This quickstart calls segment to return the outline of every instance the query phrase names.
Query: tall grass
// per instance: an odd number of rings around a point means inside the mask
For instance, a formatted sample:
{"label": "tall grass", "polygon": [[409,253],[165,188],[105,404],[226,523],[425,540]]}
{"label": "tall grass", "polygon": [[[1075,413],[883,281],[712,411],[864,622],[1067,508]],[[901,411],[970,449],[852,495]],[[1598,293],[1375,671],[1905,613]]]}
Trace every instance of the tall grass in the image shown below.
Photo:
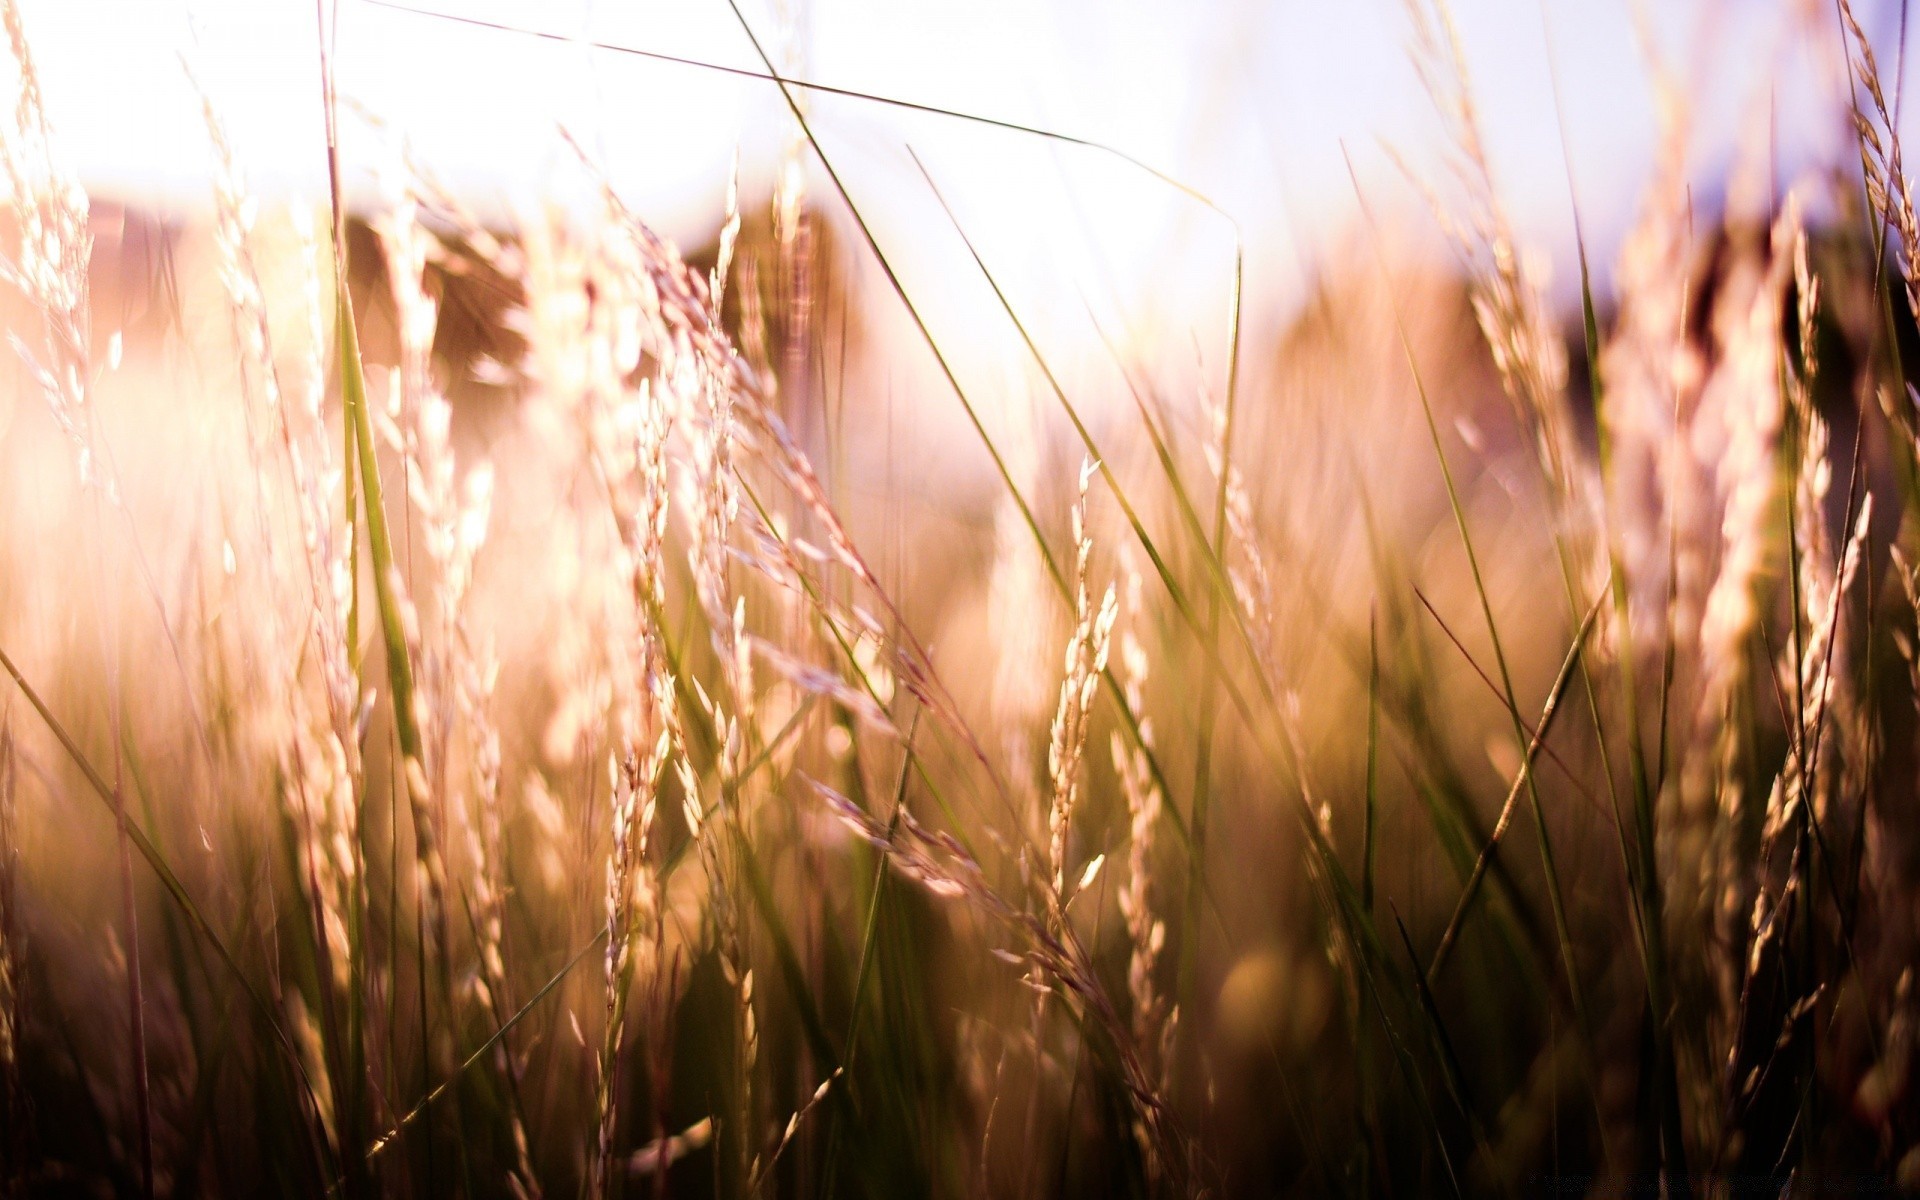
{"label": "tall grass", "polygon": [[[981,394],[816,132],[811,97],[907,109],[1130,164],[1235,231],[1212,201],[1105,146],[795,79],[741,10],[760,68],[729,68],[784,101],[786,156],[770,199],[730,185],[714,245],[689,252],[657,233],[567,137],[592,210],[488,224],[315,69],[328,109],[328,197],[264,212],[209,95],[207,223],[172,235],[197,306],[145,324],[118,316],[84,190],[64,167],[20,12],[0,0],[13,68],[3,276],[15,380],[0,485],[0,1190],[9,1195],[1248,1195],[1811,1194],[1920,1188],[1915,1060],[1920,692],[1914,220],[1893,95],[1851,6],[1800,20],[1844,69],[1849,169],[1777,192],[1749,156],[1714,214],[1689,190],[1689,97],[1663,82],[1662,154],[1606,295],[1582,260],[1580,313],[1557,312],[1503,202],[1451,15],[1439,0],[1407,0],[1409,50],[1449,139],[1439,178],[1413,176],[1453,266],[1400,252],[1357,174],[1360,250],[1333,251],[1316,291],[1283,328],[1241,328],[1242,256],[1226,272],[1212,392],[1177,396],[1116,347],[1127,395],[1097,396],[1058,359],[922,158],[918,174],[1031,366],[1023,395]],[[932,446],[858,431],[934,405],[959,410]],[[343,159],[379,146],[382,199],[350,206]],[[940,389],[899,410],[868,388],[895,362]]]}

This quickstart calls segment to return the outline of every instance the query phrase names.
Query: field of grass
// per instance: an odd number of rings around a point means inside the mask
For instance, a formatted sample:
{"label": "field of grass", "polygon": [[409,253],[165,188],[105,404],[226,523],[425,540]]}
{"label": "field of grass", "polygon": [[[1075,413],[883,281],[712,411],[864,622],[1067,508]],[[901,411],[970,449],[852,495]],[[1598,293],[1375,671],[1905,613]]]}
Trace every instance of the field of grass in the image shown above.
{"label": "field of grass", "polygon": [[[0,427],[0,1196],[1826,1196],[1919,1192],[1920,619],[1920,242],[1891,83],[1848,4],[1798,19],[1830,46],[1855,134],[1839,170],[1780,185],[1763,153],[1736,161],[1714,208],[1693,194],[1686,91],[1663,93],[1661,156],[1606,288],[1580,248],[1576,306],[1551,304],[1489,168],[1474,93],[1443,0],[1405,0],[1409,48],[1450,144],[1424,192],[1443,245],[1409,249],[1357,177],[1359,224],[1284,325],[1243,324],[1236,258],[1212,383],[1171,390],[1116,344],[1112,395],[1063,368],[984,254],[964,261],[1030,359],[1027,378],[989,396],[894,264],[809,123],[810,89],[760,54],[793,136],[771,196],[730,189],[712,245],[676,247],[606,185],[593,209],[507,223],[474,215],[372,115],[328,95],[330,197],[260,204],[210,99],[204,217],[149,226],[68,174],[15,0],[0,0],[7,41],[0,314],[10,337]],[[346,202],[345,127],[355,148],[392,144],[384,203]],[[1226,228],[1234,217],[1143,164],[1127,165]]]}

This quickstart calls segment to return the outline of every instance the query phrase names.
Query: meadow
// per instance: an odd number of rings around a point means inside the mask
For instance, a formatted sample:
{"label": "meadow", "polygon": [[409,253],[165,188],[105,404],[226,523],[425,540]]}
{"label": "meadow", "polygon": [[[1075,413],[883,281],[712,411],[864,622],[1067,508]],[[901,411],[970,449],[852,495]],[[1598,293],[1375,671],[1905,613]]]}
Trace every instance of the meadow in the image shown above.
{"label": "meadow", "polygon": [[[1156,374],[1119,339],[1100,395],[1055,353],[924,164],[923,181],[1028,364],[990,396],[844,182],[808,115],[832,89],[792,76],[759,40],[748,81],[781,99],[789,149],[770,189],[729,188],[712,240],[679,246],[620,196],[588,145],[562,138],[593,202],[509,221],[475,212],[375,114],[345,102],[322,52],[329,194],[261,204],[210,95],[201,215],[159,222],[80,185],[36,78],[34,28],[5,0],[0,265],[0,897],[0,1196],[1825,1196],[1920,1192],[1919,961],[1920,507],[1920,229],[1898,132],[1898,68],[1848,4],[1792,17],[1831,50],[1840,166],[1782,183],[1762,148],[1737,157],[1709,202],[1687,151],[1696,97],[1658,62],[1661,150],[1616,263],[1556,262],[1574,300],[1552,300],[1490,168],[1476,95],[1444,0],[1405,0],[1407,47],[1447,139],[1441,175],[1405,180],[1435,233],[1418,246],[1356,178],[1358,223],[1283,322],[1244,320],[1245,254],[1220,278],[1212,369]],[[1101,154],[1228,230],[1235,217],[1153,167],[1057,133],[1009,126],[989,133]],[[346,153],[381,154],[379,201],[346,189]]]}

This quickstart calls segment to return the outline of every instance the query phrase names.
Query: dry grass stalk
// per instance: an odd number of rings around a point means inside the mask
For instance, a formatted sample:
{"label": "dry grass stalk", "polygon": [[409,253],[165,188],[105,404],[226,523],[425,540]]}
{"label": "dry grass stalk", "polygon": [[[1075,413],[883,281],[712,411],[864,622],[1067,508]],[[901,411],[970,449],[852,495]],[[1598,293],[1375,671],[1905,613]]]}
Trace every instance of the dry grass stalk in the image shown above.
{"label": "dry grass stalk", "polygon": [[[778,251],[775,278],[783,325],[782,369],[785,378],[804,403],[812,380],[807,368],[814,327],[813,230],[814,216],[806,188],[806,135],[796,114],[784,119],[785,135],[771,203],[773,230]],[[805,51],[807,4],[776,0],[781,46],[781,74],[790,79],[803,78],[806,72]],[[807,111],[804,92],[795,98],[799,113]]]}
{"label": "dry grass stalk", "polygon": [[82,483],[107,484],[97,449],[89,399],[94,380],[89,266],[92,250],[88,198],[76,175],[59,160],[17,3],[5,0],[0,11],[18,80],[11,126],[0,140],[0,167],[8,182],[5,205],[18,237],[15,246],[0,249],[0,281],[18,292],[37,312],[41,321],[39,345],[31,345],[13,330],[8,337],[57,421],[74,445]]}
{"label": "dry grass stalk", "polygon": [[1066,647],[1059,699],[1050,731],[1048,762],[1050,791],[1048,818],[1051,899],[1055,917],[1061,917],[1069,898],[1066,874],[1070,824],[1081,791],[1080,768],[1089,729],[1092,704],[1100,675],[1106,670],[1111,633],[1117,614],[1116,596],[1110,584],[1095,610],[1089,594],[1089,577],[1093,540],[1087,524],[1088,487],[1097,466],[1089,459],[1080,471],[1078,498],[1071,513],[1075,554],[1073,578],[1074,622]]}
{"label": "dry grass stalk", "polygon": [[1149,1074],[1128,1026],[1114,1007],[1086,949],[1073,928],[1051,911],[1039,915],[1011,902],[988,883],[984,869],[952,834],[929,828],[905,811],[893,829],[875,819],[846,797],[816,780],[808,781],[830,810],[853,834],[887,854],[892,867],[940,899],[963,899],[1020,939],[1025,949],[1019,954],[995,950],[997,955],[1028,964],[1039,982],[1073,1009],[1079,1019],[1094,1026],[1112,1046],[1135,1117],[1145,1132],[1157,1169],[1175,1195],[1189,1182],[1192,1163],[1184,1133],[1178,1127],[1159,1090],[1159,1081]]}
{"label": "dry grass stalk", "polygon": [[1166,933],[1165,921],[1155,916],[1152,891],[1153,864],[1164,799],[1147,761],[1147,751],[1155,745],[1152,720],[1146,713],[1146,689],[1150,666],[1139,628],[1145,616],[1141,575],[1129,560],[1124,567],[1124,619],[1120,625],[1120,653],[1122,688],[1129,709],[1140,715],[1140,746],[1131,746],[1115,731],[1110,750],[1126,801],[1129,823],[1128,880],[1119,894],[1119,906],[1130,937],[1128,977],[1135,1039],[1143,1048],[1159,1045],[1161,1028],[1170,1026],[1175,1019],[1156,990],[1155,976]]}
{"label": "dry grass stalk", "polygon": [[[7,179],[5,206],[17,238],[16,246],[0,249],[0,281],[18,293],[34,311],[41,329],[38,346],[9,329],[10,343],[75,452],[80,483],[92,492],[94,527],[99,530],[102,500],[127,516],[111,459],[104,454],[92,395],[97,381],[92,332],[90,200],[77,175],[59,157],[20,13],[14,0],[0,0],[0,24],[4,25],[17,85],[12,121],[0,139],[0,167]],[[115,745],[114,788],[109,800],[116,822],[121,911],[126,947],[123,976],[126,984],[138,1180],[144,1196],[155,1192],[154,1134],[142,948],[119,750]],[[119,656],[106,652],[110,723],[119,741]],[[104,366],[116,369],[123,345],[118,332],[110,339]]]}
{"label": "dry grass stalk", "polygon": [[1668,595],[1697,596],[1699,580],[1674,580],[1669,569],[1669,529],[1692,531],[1700,527],[1700,516],[1692,510],[1688,445],[1683,432],[1709,369],[1705,349],[1686,336],[1692,297],[1688,268],[1694,241],[1686,176],[1686,115],[1677,97],[1664,93],[1660,158],[1640,216],[1621,249],[1617,285],[1622,307],[1600,358],[1608,398],[1601,416],[1601,435],[1608,450],[1607,521],[1611,552],[1627,577],[1630,627],[1623,631],[1622,643],[1645,650],[1670,628],[1684,630],[1692,624],[1683,604],[1669,612]]}
{"label": "dry grass stalk", "polygon": [[1566,352],[1546,303],[1540,262],[1522,252],[1496,186],[1485,148],[1464,52],[1446,0],[1405,0],[1404,6],[1414,29],[1414,65],[1452,141],[1448,169],[1465,195],[1468,209],[1465,226],[1448,218],[1444,205],[1429,192],[1429,205],[1469,265],[1473,311],[1521,425],[1530,432],[1552,498],[1564,519],[1585,517],[1589,476],[1582,470],[1565,392],[1567,373]]}
{"label": "dry grass stalk", "polygon": [[[1163,1095],[1169,1086],[1172,1046],[1180,1015],[1172,997],[1161,994],[1156,979],[1167,930],[1166,919],[1156,915],[1152,882],[1164,797],[1151,771],[1148,754],[1155,744],[1152,721],[1145,704],[1150,659],[1140,636],[1145,615],[1141,577],[1129,554],[1123,554],[1124,595],[1119,648],[1123,696],[1129,709],[1139,716],[1139,745],[1129,745],[1117,730],[1112,735],[1111,754],[1126,802],[1129,836],[1126,882],[1117,899],[1129,940],[1127,982],[1132,1011],[1131,1032],[1146,1071],[1158,1075],[1158,1088]],[[1145,1125],[1136,1124],[1135,1135],[1153,1163],[1152,1148]]]}
{"label": "dry grass stalk", "polygon": [[[1859,570],[1872,515],[1872,496],[1864,497],[1837,563],[1826,527],[1825,502],[1832,475],[1826,423],[1810,410],[1800,412],[1800,460],[1795,479],[1798,594],[1804,637],[1798,635],[1779,651],[1778,683],[1790,706],[1790,754],[1768,800],[1762,831],[1762,867],[1785,851],[1806,816],[1825,821],[1833,787],[1841,774],[1835,758],[1844,762],[1848,750],[1841,732],[1851,725],[1844,715],[1851,702],[1845,686],[1847,656],[1841,645],[1844,602]],[[1752,962],[1759,952],[1761,922],[1756,919]],[[1762,897],[1762,907],[1779,902]]]}
{"label": "dry grass stalk", "polygon": [[[1920,312],[1920,265],[1915,262],[1920,250],[1920,218],[1916,218],[1910,178],[1906,173],[1899,133],[1881,78],[1872,46],[1858,20],[1850,0],[1837,0],[1837,7],[1851,47],[1849,69],[1851,113],[1858,140],[1869,205],[1881,230],[1890,229],[1900,238],[1899,262],[1910,311]],[[1866,91],[1868,109],[1863,110],[1852,84]]]}
{"label": "dry grass stalk", "polygon": [[1208,395],[1203,403],[1212,435],[1206,441],[1207,466],[1223,498],[1228,533],[1239,554],[1223,553],[1233,596],[1249,629],[1254,632],[1253,647],[1256,663],[1275,690],[1285,686],[1277,652],[1280,637],[1278,597],[1266,550],[1242,473],[1226,454],[1227,418],[1225,405]]}
{"label": "dry grass stalk", "polygon": [[[478,832],[482,810],[497,805],[497,741],[487,709],[491,669],[472,644],[464,616],[464,601],[472,582],[474,560],[485,541],[492,500],[492,469],[484,463],[460,480],[451,443],[452,409],[433,377],[432,351],[439,306],[426,290],[426,272],[434,241],[419,221],[417,198],[407,191],[377,223],[398,330],[399,364],[391,376],[379,430],[402,462],[408,508],[418,528],[425,561],[409,563],[410,579],[396,580],[395,594],[403,599],[414,684],[414,720],[422,739],[421,761],[406,764],[415,842],[430,921],[444,938],[450,879],[446,857],[458,837],[474,841],[483,981],[500,949],[486,940],[494,907],[486,877],[489,854]],[[411,594],[424,592],[430,621],[423,622]]]}
{"label": "dry grass stalk", "polygon": [[[721,821],[735,842],[731,847],[719,840],[724,830],[712,824],[702,826],[698,844],[709,879],[708,912],[724,978],[735,994],[736,1099],[733,1108],[746,1130],[731,1139],[744,1163],[759,1122],[754,1081],[759,1049],[758,1023],[754,1009],[754,979],[744,921],[735,903],[742,880],[732,858],[751,851],[744,769],[757,725],[752,640],[748,635],[746,597],[737,590],[731,569],[734,534],[741,508],[736,448],[736,358],[718,322],[741,221],[737,167],[729,183],[718,257],[699,300],[711,323],[712,335],[698,350],[675,360],[671,387],[688,419],[686,426],[691,443],[689,565],[722,685],[716,695],[696,686],[693,693],[718,744],[715,771]],[[690,805],[698,804],[699,787],[689,766],[682,783]]]}
{"label": "dry grass stalk", "polygon": [[1832,804],[1845,770],[1857,768],[1861,751],[1856,722],[1850,719],[1841,618],[1862,562],[1872,515],[1872,495],[1864,497],[1837,563],[1830,552],[1823,503],[1830,474],[1825,427],[1814,412],[1801,412],[1801,457],[1796,480],[1800,613],[1806,632],[1781,650],[1777,668],[1788,705],[1790,754],[1769,795],[1761,830],[1738,1001],[1726,1061],[1734,1115],[1762,1106],[1765,1088],[1778,1088],[1776,1063],[1807,1035],[1804,1024],[1828,992],[1828,984],[1811,975],[1797,942],[1819,919],[1820,890],[1813,880],[1817,844],[1829,844],[1836,835]]}
{"label": "dry grass stalk", "polygon": [[[244,418],[250,431],[255,517],[248,554],[235,558],[236,571],[254,578],[263,596],[259,653],[267,687],[283,701],[258,713],[259,735],[272,750],[289,795],[289,815],[303,840],[301,860],[316,926],[316,946],[329,965],[330,984],[342,995],[351,984],[353,949],[348,920],[363,900],[357,789],[362,702],[355,692],[348,640],[351,540],[339,526],[338,479],[323,411],[325,371],[317,356],[324,345],[318,262],[310,221],[300,222],[306,285],[304,300],[310,354],[298,405],[289,405],[276,358],[266,299],[250,241],[257,208],[211,100],[202,93],[203,115],[216,157],[216,243],[239,355]],[[288,590],[280,575],[284,532],[273,519],[290,508],[297,515],[294,530],[306,587]],[[319,678],[302,678],[304,662]]]}
{"label": "dry grass stalk", "polygon": [[[729,458],[762,464],[795,505],[795,518],[811,521],[825,545],[805,543],[788,528],[772,526],[744,507],[733,515],[751,524],[750,535],[773,556],[744,554],[778,586],[791,588],[828,565],[845,571],[870,604],[895,621],[899,644],[893,647],[892,673],[950,730],[962,738],[977,761],[989,763],[936,671],[842,521],[810,459],[784,419],[773,408],[764,380],[735,349],[711,300],[711,283],[687,267],[677,249],[635,218],[602,179],[601,189],[607,212],[633,239],[633,254],[643,272],[641,304],[655,333],[643,343],[664,377],[671,378],[692,358],[709,374],[701,388],[727,388],[725,403],[732,422]],[[884,626],[861,602],[832,599],[834,592],[799,585],[815,618],[834,630],[862,629],[878,637]],[[818,674],[791,681],[805,691],[824,682]],[[861,706],[862,716],[873,716],[870,706]]]}
{"label": "dry grass stalk", "polygon": [[1855,519],[1841,553],[1836,557],[1827,527],[1826,504],[1832,473],[1827,424],[1810,409],[1799,414],[1802,424],[1801,463],[1797,474],[1795,511],[1801,619],[1806,631],[1802,644],[1782,648],[1779,668],[1784,693],[1798,702],[1791,736],[1795,752],[1789,757],[1782,805],[1769,807],[1765,833],[1770,838],[1783,829],[1798,804],[1809,804],[1816,819],[1825,820],[1832,787],[1841,775],[1835,761],[1843,762],[1858,749],[1845,744],[1845,735],[1855,727],[1851,717],[1853,701],[1848,684],[1850,657],[1842,630],[1845,601],[1858,572],[1871,523],[1873,496],[1866,496],[1854,507]]}
{"label": "dry grass stalk", "polygon": [[10,710],[0,706],[0,1116],[4,1116],[4,1131],[0,1133],[0,1194],[12,1195],[25,1168],[28,1109],[20,1072],[20,1053],[24,987],[22,941],[24,929],[19,910],[16,752]]}
{"label": "dry grass stalk", "polygon": [[[505,1021],[512,1008],[504,950],[506,875],[501,786],[502,744],[492,711],[498,668],[492,651],[475,628],[469,612],[477,558],[487,540],[494,497],[494,467],[484,460],[461,471],[452,444],[452,406],[436,380],[433,353],[440,307],[427,288],[428,265],[442,250],[423,222],[421,200],[410,185],[403,185],[396,203],[376,221],[398,330],[399,363],[390,382],[383,432],[404,463],[407,496],[426,557],[412,572],[424,585],[434,620],[414,648],[416,718],[423,737],[429,783],[441,809],[428,819],[437,829],[432,843],[465,852],[465,911],[471,924],[477,967],[472,983],[479,1011],[495,1026]],[[511,1185],[523,1198],[541,1194],[531,1160],[511,1046],[503,1040],[495,1063],[516,1099],[509,1119],[518,1162]]]}
{"label": "dry grass stalk", "polygon": [[[1757,594],[1764,574],[1779,552],[1774,535],[1778,482],[1776,462],[1786,405],[1781,386],[1782,312],[1786,284],[1801,240],[1797,206],[1790,202],[1773,229],[1770,249],[1741,253],[1727,273],[1712,314],[1714,364],[1701,390],[1694,428],[1705,433],[1715,421],[1720,437],[1710,485],[1720,517],[1711,547],[1699,552],[1710,556],[1712,575],[1701,606],[1693,735],[1667,842],[1675,863],[1672,891],[1681,904],[1698,904],[1705,937],[1724,937],[1724,924],[1746,908],[1747,895],[1737,833],[1744,819],[1743,724],[1738,708],[1751,684],[1749,661],[1759,615]],[[1730,1005],[1738,979],[1729,959],[1721,955],[1716,982],[1723,1006]]]}
{"label": "dry grass stalk", "polygon": [[[648,1029],[658,1029],[667,1001],[661,958],[664,933],[660,885],[652,860],[659,798],[669,765],[679,764],[689,829],[698,835],[702,814],[678,719],[678,699],[663,640],[670,495],[668,448],[675,421],[675,403],[658,376],[630,389],[625,379],[640,366],[641,339],[649,330],[646,279],[631,231],[615,222],[609,229],[605,307],[589,317],[587,334],[598,347],[599,375],[587,383],[596,470],[613,500],[635,632],[630,654],[617,672],[616,754],[612,765],[612,839],[607,868],[606,1028],[598,1066],[599,1145],[595,1163],[595,1193],[610,1195],[617,1189],[618,1084],[629,997],[638,989]],[[655,1073],[663,1070],[660,1042],[655,1038],[649,1060]]]}

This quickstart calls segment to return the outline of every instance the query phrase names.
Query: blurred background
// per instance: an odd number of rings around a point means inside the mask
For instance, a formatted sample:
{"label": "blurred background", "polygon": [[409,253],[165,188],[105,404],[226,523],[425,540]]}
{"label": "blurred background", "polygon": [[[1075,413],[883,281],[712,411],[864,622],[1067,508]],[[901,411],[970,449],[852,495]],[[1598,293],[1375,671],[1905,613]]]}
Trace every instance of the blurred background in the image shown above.
{"label": "blurred background", "polygon": [[[1778,790],[1793,722],[1779,686],[1803,673],[1803,503],[1827,550],[1845,544],[1854,485],[1839,447],[1870,427],[1853,391],[1916,339],[1861,202],[1848,32],[1825,2],[1459,0],[1450,9],[1504,229],[1471,228],[1486,202],[1402,0],[18,0],[58,163],[90,197],[89,423],[77,432],[48,412],[45,377],[11,358],[0,369],[0,633],[240,950],[338,1106],[309,1114],[262,1036],[227,1060],[239,992],[182,948],[197,945],[144,873],[120,895],[110,820],[85,795],[63,749],[19,702],[0,709],[17,752],[24,1077],[39,1111],[39,1181],[50,1194],[141,1194],[138,1141],[151,1141],[164,1192],[324,1191],[415,1096],[428,1114],[374,1171],[369,1190],[437,1195],[450,1154],[470,1153],[474,1195],[598,1187],[602,1068],[626,1112],[615,1138],[637,1194],[1436,1194],[1516,1190],[1552,1176],[1579,1193],[1663,1177],[1672,1144],[1778,1182],[1788,1147],[1920,1181],[1920,1129],[1905,1115],[1920,844],[1899,820],[1873,834],[1887,901],[1807,975],[1827,1038],[1799,1094],[1735,1109],[1727,1053],[1807,1016],[1797,993],[1734,1021],[1703,964],[1747,961],[1741,920],[1770,876],[1699,901],[1682,810],[1723,769],[1745,854]],[[328,289],[326,45],[338,92],[348,283],[405,583],[422,607],[396,623],[423,678],[442,670],[450,796],[494,829],[450,853],[450,878],[501,902],[433,947],[402,851],[422,844],[408,811],[367,569],[336,587],[361,602],[357,649],[314,633],[332,617],[300,551],[346,546],[354,483]],[[667,631],[687,697],[738,721],[766,772],[743,805],[764,878],[700,844],[680,801],[733,784],[724,738],[690,736],[658,796],[668,998],[599,1049],[609,1006],[597,956],[567,958],[609,926],[601,889],[632,645]],[[1744,465],[1765,495],[1741,510],[1763,543],[1729,587],[1753,599],[1724,697],[1671,561],[1635,573],[1591,651],[1613,674],[1570,702],[1542,773],[1544,823],[1561,848],[1566,930],[1518,825],[1451,973],[1420,971],[1445,932],[1478,847],[1519,791],[1510,707],[1542,717],[1598,559],[1568,569],[1564,538],[1616,517],[1667,545],[1735,559],[1726,513]],[[911,889],[883,912],[869,839],[829,812],[812,781],[961,830],[1009,912],[1081,941],[1112,1029],[1033,1003],[1024,942],[979,898]],[[1165,929],[1129,926],[1106,892],[1069,915],[1046,906],[1046,822],[1063,650],[1112,582],[1117,675],[1089,724],[1084,805],[1068,856],[1088,880],[1138,881]],[[365,976],[330,987],[324,888],[287,868],[322,838],[289,800],[282,700],[328,725],[367,820],[345,856],[366,879]],[[1910,640],[1891,576],[1870,588],[1835,671],[1859,671],[1841,831],[1912,794]],[[1605,805],[1627,758],[1601,718],[1658,730],[1646,857],[1677,881],[1679,1083],[1652,1012],[1628,835]],[[695,516],[713,492],[707,397],[667,371],[690,327],[738,346],[744,481],[720,573],[744,596],[736,626],[710,604]],[[1532,347],[1577,468],[1544,475],[1510,363],[1488,347],[1487,266],[1510,251],[1546,299]],[[1645,374],[1712,398],[1684,415],[1663,391],[1639,434],[1702,498],[1688,509],[1671,478],[1603,475],[1593,365],[1606,353],[1655,364]],[[1906,407],[1882,398],[1860,476],[1875,490],[1866,573],[1887,572],[1908,495],[1897,488]],[[673,492],[664,598],[634,604],[630,529],[605,519],[636,495]],[[668,488],[607,468],[651,395],[679,411]],[[1896,129],[1913,130],[1902,1],[1862,2]],[[1117,697],[1150,720],[1168,813],[1142,825]],[[376,1049],[350,1106],[327,1000],[367,997]],[[428,1111],[430,1088],[500,1023],[500,1008],[551,996],[492,1059]],[[309,403],[307,510],[277,471],[274,423]],[[132,1054],[120,1005],[132,951],[152,973],[152,1046]],[[1761,449],[1737,441],[1775,366],[1802,383]],[[236,1113],[273,1131],[227,1164],[208,1131]],[[1190,1178],[1152,1161],[1151,1113],[1195,1149]],[[871,1049],[854,1072],[865,958],[878,945]],[[1795,261],[1766,227],[1794,195],[1810,232]],[[1072,568],[1084,532],[1092,599],[1053,586],[1047,560]],[[1351,917],[1327,864],[1365,870],[1365,921]],[[846,568],[819,507],[830,501],[874,576]],[[368,691],[322,705],[331,648]],[[762,1133],[802,1130],[778,1173],[759,1176]],[[836,672],[884,677],[884,728]],[[472,666],[485,718],[451,700],[453,664]],[[31,342],[44,315],[9,291],[3,317]],[[744,687],[730,673],[728,630],[755,635]],[[1214,797],[1211,841],[1186,841],[1199,796]],[[1147,1084],[1114,1065],[1124,1044],[1157,1072]]]}

